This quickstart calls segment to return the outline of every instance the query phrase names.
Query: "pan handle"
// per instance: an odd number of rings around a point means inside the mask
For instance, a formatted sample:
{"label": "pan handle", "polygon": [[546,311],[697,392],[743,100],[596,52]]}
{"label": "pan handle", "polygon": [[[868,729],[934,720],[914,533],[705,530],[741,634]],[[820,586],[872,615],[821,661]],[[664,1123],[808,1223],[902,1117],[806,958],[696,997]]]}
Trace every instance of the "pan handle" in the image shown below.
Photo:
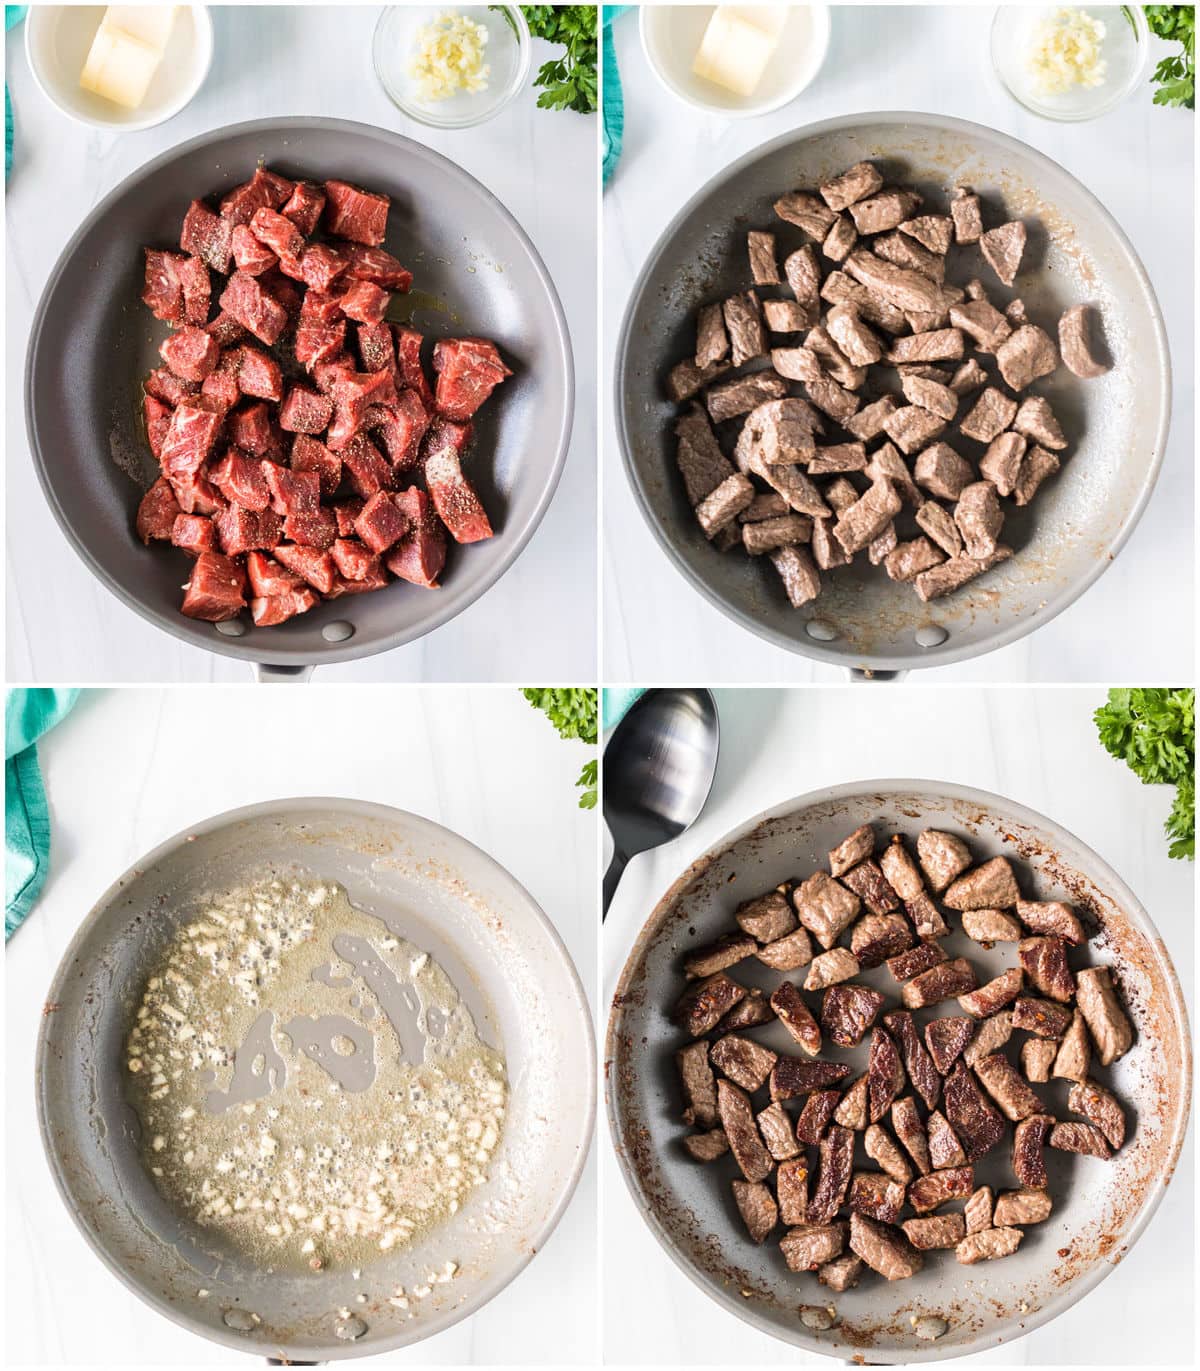
{"label": "pan handle", "polygon": [[256,682],[260,684],[282,684],[291,683],[302,684],[309,682],[314,669],[312,665],[290,665],[263,663],[254,663],[253,669]]}
{"label": "pan handle", "polygon": [[852,684],[882,684],[899,682],[905,679],[909,673],[906,669],[894,670],[881,670],[852,667],[847,669],[848,678]]}

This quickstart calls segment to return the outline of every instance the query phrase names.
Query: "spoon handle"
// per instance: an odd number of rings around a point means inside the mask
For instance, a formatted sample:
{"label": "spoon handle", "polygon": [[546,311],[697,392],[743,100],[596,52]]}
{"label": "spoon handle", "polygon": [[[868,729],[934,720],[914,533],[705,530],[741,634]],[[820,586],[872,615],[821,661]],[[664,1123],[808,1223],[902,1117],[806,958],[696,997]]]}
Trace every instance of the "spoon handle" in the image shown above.
{"label": "spoon handle", "polygon": [[608,910],[628,861],[628,857],[619,850],[615,848],[603,882],[603,890],[602,919],[606,918]]}

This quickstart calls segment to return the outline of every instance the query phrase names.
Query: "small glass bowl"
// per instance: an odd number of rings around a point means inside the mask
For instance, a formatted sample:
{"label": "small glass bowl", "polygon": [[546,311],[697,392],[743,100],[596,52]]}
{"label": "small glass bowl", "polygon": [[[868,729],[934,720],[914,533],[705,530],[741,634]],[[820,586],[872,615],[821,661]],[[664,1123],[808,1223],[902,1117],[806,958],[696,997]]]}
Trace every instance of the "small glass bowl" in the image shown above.
{"label": "small glass bowl", "polygon": [[[532,44],[527,22],[518,6],[457,6],[447,3],[434,6],[395,6],[384,9],[375,30],[372,53],[376,73],[386,95],[403,114],[427,126],[444,129],[460,129],[478,125],[493,117],[525,86],[530,72]],[[446,13],[459,14],[484,26],[489,34],[484,57],[490,69],[487,89],[476,93],[460,92],[440,101],[420,101],[409,68],[415,51],[418,30]]]}
{"label": "small glass bowl", "polygon": [[[1066,6],[1062,5],[1030,6],[1012,4],[998,7],[993,18],[990,41],[991,57],[995,74],[1008,94],[1028,111],[1040,117],[1061,122],[1082,122],[1107,114],[1123,102],[1135,88],[1145,80],[1149,56],[1149,30],[1141,6]],[[1061,95],[1043,95],[1036,90],[1026,65],[1038,25],[1064,8],[1080,8],[1106,26],[1100,53],[1108,66],[1103,84],[1093,88],[1074,86]]]}

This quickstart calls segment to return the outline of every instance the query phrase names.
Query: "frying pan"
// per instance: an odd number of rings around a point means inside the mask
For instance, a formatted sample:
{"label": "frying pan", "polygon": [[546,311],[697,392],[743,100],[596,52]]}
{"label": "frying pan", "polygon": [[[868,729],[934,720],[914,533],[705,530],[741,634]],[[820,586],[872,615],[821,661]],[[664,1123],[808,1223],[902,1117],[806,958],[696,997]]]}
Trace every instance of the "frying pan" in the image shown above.
{"label": "frying pan", "polygon": [[[938,115],[900,112],[843,116],[786,134],[730,165],[699,191],[665,230],[635,283],[618,340],[615,373],[616,420],[621,451],[643,515],[676,568],[722,613],[769,641],[807,656],[877,676],[961,660],[1004,646],[1052,619],[1087,589],[1128,539],[1150,496],[1165,447],[1170,405],[1169,360],[1161,314],[1148,277],[1126,237],[1099,200],[1056,163],[1019,141],[983,126]],[[775,217],[772,203],[789,188],[812,187],[864,157],[877,162],[887,181],[914,185],[936,209],[956,182],[970,184],[983,196],[988,224],[1020,215],[1030,232],[1023,270],[1016,283],[1033,319],[1054,334],[1060,310],[1079,301],[1097,306],[1115,366],[1101,380],[1079,381],[1063,368],[1037,388],[1050,399],[1070,444],[1062,470],[1024,511],[1006,507],[1004,538],[1015,547],[1014,558],[950,596],[923,606],[909,585],[892,581],[862,560],[825,577],[821,597],[798,611],[790,606],[778,578],[757,559],[720,553],[707,542],[688,505],[674,461],[673,408],[664,393],[663,376],[693,351],[696,308],[746,288],[745,233],[751,227],[771,227],[779,236],[780,258],[800,244],[800,233]],[[995,302],[1009,299],[980,258],[963,250],[958,274],[984,278]]]}
{"label": "frying pan", "polygon": [[[759,1329],[810,1351],[871,1363],[930,1362],[995,1347],[1047,1322],[1100,1283],[1144,1231],[1167,1187],[1182,1147],[1191,1096],[1191,1052],[1184,999],[1166,948],[1145,910],[1112,869],[1068,831],[1019,804],[976,789],[938,782],[883,780],[840,785],[781,803],[732,832],[689,867],[657,904],[635,942],[614,996],[605,1049],[608,1112],[612,1136],[626,1182],[656,1238],[685,1273],[717,1303]],[[882,835],[897,831],[911,840],[930,825],[960,835],[980,861],[1001,853],[1021,858],[1026,898],[1070,901],[1095,928],[1086,949],[1086,962],[1110,964],[1138,1036],[1134,1048],[1108,1070],[1094,1066],[1092,1075],[1116,1091],[1130,1118],[1129,1141],[1108,1163],[1047,1151],[1054,1212],[1047,1222],[1028,1229],[1015,1255],[977,1267],[961,1267],[950,1252],[931,1252],[921,1273],[891,1284],[866,1271],[858,1288],[836,1295],[809,1277],[789,1273],[774,1242],[753,1246],[732,1203],[729,1182],[738,1173],[729,1156],[705,1167],[692,1161],[679,1144],[684,1133],[673,1054],[683,1040],[667,1017],[683,986],[680,958],[730,928],[735,904],[826,864],[828,851],[863,822]],[[1016,961],[1012,944],[986,949],[957,932],[945,942],[949,956],[968,955],[982,983]],[[842,1322],[829,1332],[810,1331],[797,1318],[799,1305],[835,1303]],[[1013,1188],[1004,1145],[976,1166],[979,1184]],[[943,1316],[950,1330],[933,1343],[917,1339],[909,1319],[927,1314]],[[745,961],[731,972],[737,980],[771,990],[780,978]],[[898,1006],[897,983],[881,968],[858,976]],[[1065,1081],[1038,1087],[1051,1113],[1067,1118]],[[783,1029],[777,1025],[753,1035],[779,1051],[796,1051]],[[853,1079],[867,1065],[865,1048],[822,1053],[851,1062]],[[918,1021],[951,1011],[946,1005],[918,1013]]]}
{"label": "frying pan", "polygon": [[[35,316],[27,355],[26,413],[33,460],[48,502],[65,535],[96,576],[132,610],[194,646],[268,666],[267,676],[306,675],[311,666],[365,657],[416,640],[467,608],[501,577],[533,535],[553,496],[566,456],[573,410],[573,365],[567,326],[554,285],[529,238],[501,203],[463,169],[420,144],[386,130],[345,121],[304,117],[250,122],[204,134],[147,163],[108,195],[78,229],[56,264]],[[495,538],[467,548],[452,547],[441,590],[428,591],[398,582],[379,592],[327,602],[277,628],[255,628],[244,617],[219,626],[189,619],[178,612],[187,560],[162,546],[143,547],[133,530],[140,495],[158,473],[143,432],[141,414],[141,379],[161,360],[156,349],[169,330],[142,305],[142,245],[175,246],[189,201],[220,196],[249,177],[260,161],[288,177],[347,179],[392,196],[387,246],[414,272],[414,294],[396,299],[419,328],[433,337],[480,333],[495,340],[516,373],[478,415],[474,455],[466,468],[497,528]]]}
{"label": "frying pan", "polygon": [[[149,1305],[196,1333],[245,1352],[307,1362],[367,1355],[407,1346],[466,1318],[501,1290],[543,1246],[573,1192],[589,1148],[595,1105],[595,1050],[586,998],[569,957],[548,920],[523,887],[481,850],[429,820],[373,803],[316,798],[273,801],[217,816],[166,841],[115,882],[85,919],[55,975],[38,1042],[35,1085],[43,1141],[58,1188],[89,1244],[112,1271]],[[510,1088],[509,1111],[489,1178],[456,1215],[405,1252],[381,1254],[360,1276],[334,1267],[320,1275],[272,1273],[167,1207],[139,1160],[139,1122],[123,1097],[123,1043],[149,969],[207,894],[233,888],[266,867],[341,882],[357,907],[377,915],[440,962],[471,1010],[483,1038],[505,1054]],[[447,1260],[458,1261],[461,1272],[404,1311],[387,1303],[398,1285],[410,1291]],[[367,1327],[360,1337],[345,1317],[345,1309]]]}

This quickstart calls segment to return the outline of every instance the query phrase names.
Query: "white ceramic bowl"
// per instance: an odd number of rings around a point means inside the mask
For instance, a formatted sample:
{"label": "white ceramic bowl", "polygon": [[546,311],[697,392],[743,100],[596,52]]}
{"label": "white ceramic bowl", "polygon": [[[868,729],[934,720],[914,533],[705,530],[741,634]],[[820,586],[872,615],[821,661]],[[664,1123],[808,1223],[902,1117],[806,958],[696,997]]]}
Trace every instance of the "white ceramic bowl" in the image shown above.
{"label": "white ceramic bowl", "polygon": [[715,6],[658,5],[640,7],[640,34],[646,59],[657,79],[672,94],[693,108],[730,119],[755,117],[778,109],[793,101],[816,77],[827,55],[830,33],[830,9],[826,4],[788,6],[789,13],[776,50],[768,64],[755,94],[744,98],[692,73],[691,67]]}
{"label": "white ceramic bowl", "polygon": [[150,84],[143,105],[131,111],[81,88],[79,79],[105,6],[31,5],[25,21],[25,44],[30,67],[37,85],[49,101],[70,118],[85,125],[120,131],[148,129],[173,117],[189,104],[207,77],[213,57],[213,25],[206,5],[180,5],[162,62]]}

